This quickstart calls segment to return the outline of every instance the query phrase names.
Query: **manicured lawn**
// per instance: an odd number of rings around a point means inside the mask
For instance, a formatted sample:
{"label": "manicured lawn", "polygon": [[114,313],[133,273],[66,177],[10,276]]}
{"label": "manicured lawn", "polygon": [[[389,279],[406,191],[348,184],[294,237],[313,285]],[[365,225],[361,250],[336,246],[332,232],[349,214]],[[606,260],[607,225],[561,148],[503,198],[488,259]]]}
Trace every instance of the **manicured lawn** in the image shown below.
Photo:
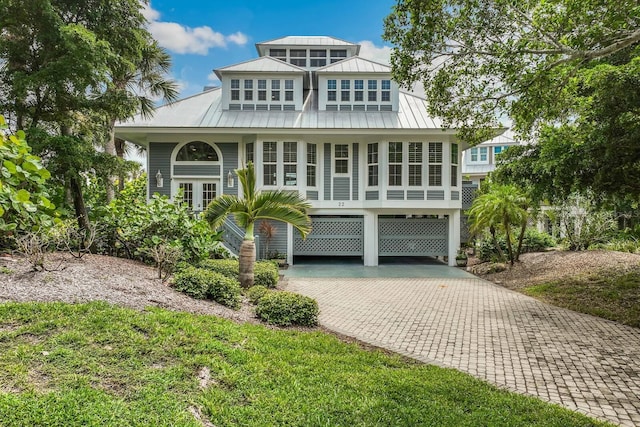
{"label": "manicured lawn", "polygon": [[422,426],[587,426],[604,424],[542,401],[504,391],[456,371],[415,363],[377,351],[364,350],[355,344],[345,344],[333,336],[318,332],[278,331],[255,325],[239,325],[226,320],[156,309],[140,312],[99,303],[72,305],[60,303],[34,304],[0,303],[0,425],[5,426],[126,426],[203,426],[191,412],[198,411],[215,426]]}
{"label": "manicured lawn", "polygon": [[609,270],[595,273],[528,287],[523,292],[554,305],[616,321],[631,326],[640,327],[640,269],[636,267],[625,271]]}

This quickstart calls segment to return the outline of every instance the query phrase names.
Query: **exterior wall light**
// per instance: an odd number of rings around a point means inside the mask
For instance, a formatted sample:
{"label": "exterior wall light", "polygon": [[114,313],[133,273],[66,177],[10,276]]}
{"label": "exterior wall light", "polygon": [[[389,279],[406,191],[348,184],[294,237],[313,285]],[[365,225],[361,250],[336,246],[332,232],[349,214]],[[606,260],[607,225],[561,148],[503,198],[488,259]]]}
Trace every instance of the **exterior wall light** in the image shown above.
{"label": "exterior wall light", "polygon": [[229,188],[233,188],[235,183],[234,182],[234,178],[232,173],[231,170],[229,170],[227,176],[227,187]]}
{"label": "exterior wall light", "polygon": [[156,180],[156,185],[158,188],[162,188],[163,186],[163,177],[160,170],[159,169],[156,175],[155,174]]}

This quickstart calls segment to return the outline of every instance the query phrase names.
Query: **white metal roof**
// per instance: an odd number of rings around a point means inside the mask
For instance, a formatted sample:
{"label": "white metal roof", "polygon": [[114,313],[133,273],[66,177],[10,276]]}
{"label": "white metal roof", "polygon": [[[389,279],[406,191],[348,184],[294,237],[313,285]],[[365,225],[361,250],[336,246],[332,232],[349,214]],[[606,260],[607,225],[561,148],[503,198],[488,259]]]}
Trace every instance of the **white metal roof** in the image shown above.
{"label": "white metal roof", "polygon": [[280,38],[258,43],[255,46],[264,45],[284,45],[319,46],[356,46],[356,44],[336,38],[327,36],[288,36]]}
{"label": "white metal roof", "polygon": [[236,64],[214,70],[217,76],[221,79],[221,74],[228,72],[255,72],[292,73],[306,73],[306,70],[297,66],[288,63],[271,57],[261,57],[259,58],[250,60]]}
{"label": "white metal roof", "polygon": [[284,132],[306,130],[322,131],[345,130],[350,132],[383,130],[387,132],[406,131],[440,131],[442,125],[440,120],[429,117],[425,100],[414,95],[401,91],[399,98],[399,111],[395,112],[369,111],[318,111],[317,105],[313,99],[308,103],[303,111],[234,111],[222,110],[222,88],[216,88],[159,108],[152,118],[145,119],[138,115],[127,121],[116,124],[116,133],[121,137],[130,141],[144,143],[147,134],[192,129],[205,129],[214,133],[238,133],[250,131],[260,131],[267,132],[280,131]]}
{"label": "white metal roof", "polygon": [[325,66],[316,70],[317,73],[391,73],[391,69],[389,66],[382,64],[356,56]]}

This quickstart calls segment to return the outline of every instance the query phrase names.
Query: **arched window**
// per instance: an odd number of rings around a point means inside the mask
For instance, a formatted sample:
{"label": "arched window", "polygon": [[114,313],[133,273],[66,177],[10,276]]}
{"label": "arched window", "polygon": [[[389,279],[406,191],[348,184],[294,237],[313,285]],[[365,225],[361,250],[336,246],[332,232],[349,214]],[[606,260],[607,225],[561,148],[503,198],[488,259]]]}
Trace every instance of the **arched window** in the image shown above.
{"label": "arched window", "polygon": [[192,161],[215,162],[219,161],[218,155],[215,149],[210,145],[201,141],[195,141],[186,144],[179,150],[176,156],[176,161]]}

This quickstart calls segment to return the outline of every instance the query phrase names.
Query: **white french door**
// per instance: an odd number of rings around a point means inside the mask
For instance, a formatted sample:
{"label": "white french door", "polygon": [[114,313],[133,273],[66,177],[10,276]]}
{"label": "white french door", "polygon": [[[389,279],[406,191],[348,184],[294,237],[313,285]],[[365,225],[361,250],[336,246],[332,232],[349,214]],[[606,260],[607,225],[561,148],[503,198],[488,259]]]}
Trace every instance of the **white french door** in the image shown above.
{"label": "white french door", "polygon": [[210,202],[217,197],[218,193],[217,191],[219,182],[212,180],[180,180],[178,183],[178,189],[182,190],[182,200],[195,212],[199,212],[204,211]]}

